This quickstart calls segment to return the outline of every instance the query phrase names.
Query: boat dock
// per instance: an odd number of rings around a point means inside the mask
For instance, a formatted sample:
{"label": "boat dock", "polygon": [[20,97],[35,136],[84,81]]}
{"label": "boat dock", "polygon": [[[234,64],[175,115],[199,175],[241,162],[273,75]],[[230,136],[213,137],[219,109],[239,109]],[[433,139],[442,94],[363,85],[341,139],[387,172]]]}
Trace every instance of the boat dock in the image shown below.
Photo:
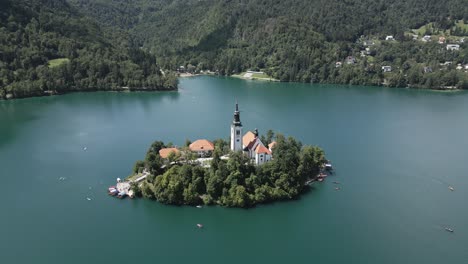
{"label": "boat dock", "polygon": [[133,180],[123,181],[119,178],[117,178],[117,182],[116,186],[113,186],[109,187],[109,194],[113,196],[115,196],[115,195],[119,198],[123,198],[127,196],[131,198],[135,197],[134,196],[134,192],[131,189],[131,183],[138,183],[142,181],[147,178],[150,174],[147,170],[143,170],[143,175]]}

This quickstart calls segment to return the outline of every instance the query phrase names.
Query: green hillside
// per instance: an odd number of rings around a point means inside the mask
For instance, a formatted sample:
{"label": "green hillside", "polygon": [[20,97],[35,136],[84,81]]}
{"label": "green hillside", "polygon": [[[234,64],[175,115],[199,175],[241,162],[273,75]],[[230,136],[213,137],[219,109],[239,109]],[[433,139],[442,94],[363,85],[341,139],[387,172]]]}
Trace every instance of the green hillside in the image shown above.
{"label": "green hillside", "polygon": [[77,9],[64,0],[10,0],[0,2],[0,97],[16,98],[81,90],[116,90],[126,87],[133,89],[175,89],[178,85],[174,74],[169,73],[162,75],[154,57],[136,47],[130,42],[127,34],[113,34],[102,30],[100,25],[92,18],[85,16]]}
{"label": "green hillside", "polygon": [[[95,18],[103,25],[114,30],[128,32],[139,46],[157,56],[162,67],[175,70],[179,65],[190,66],[196,71],[208,70],[225,75],[239,74],[248,70],[262,70],[271,77],[283,81],[316,82],[396,86],[403,87],[437,88],[449,86],[468,88],[467,73],[454,68],[468,63],[467,43],[458,43],[461,49],[456,52],[448,51],[445,46],[415,41],[406,33],[430,23],[463,36],[465,23],[459,21],[468,21],[468,6],[464,0],[435,1],[403,0],[376,1],[366,0],[295,0],[287,1],[265,0],[188,0],[69,0],[83,12]],[[382,74],[381,66],[392,66],[392,72]],[[355,64],[346,64],[347,56],[353,56]],[[384,41],[387,35],[393,35],[396,41]],[[440,66],[449,60],[453,68]],[[424,67],[430,67],[433,71],[424,71]],[[374,45],[366,45],[371,39]],[[342,63],[343,67],[337,67],[337,63]],[[461,36],[453,40],[461,41]]]}

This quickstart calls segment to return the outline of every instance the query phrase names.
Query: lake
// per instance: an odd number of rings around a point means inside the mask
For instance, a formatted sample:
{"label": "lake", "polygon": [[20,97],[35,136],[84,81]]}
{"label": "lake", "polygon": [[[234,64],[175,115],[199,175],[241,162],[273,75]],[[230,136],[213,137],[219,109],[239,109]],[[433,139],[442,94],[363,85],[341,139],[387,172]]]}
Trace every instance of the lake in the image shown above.
{"label": "lake", "polygon": [[[468,209],[468,92],[451,93],[374,87],[321,85],[248,81],[230,78],[201,76],[181,79],[179,92],[83,93],[0,102],[0,163],[2,194],[0,225],[0,252],[4,263],[125,263],[334,263],[466,263],[468,259]],[[204,208],[167,206],[145,199],[117,199],[106,194],[107,187],[130,174],[135,161],[143,158],[150,144],[157,139],[182,145],[186,140],[228,138],[236,99],[239,103],[244,131],[258,129],[261,134],[270,129],[323,148],[335,167],[336,174],[322,183],[315,183],[313,189],[298,200],[259,206],[253,209],[235,209],[212,206]],[[335,191],[333,181],[341,181],[341,191]],[[450,233],[443,229],[451,226],[456,232]],[[196,229],[196,223],[203,223],[204,229]]]}

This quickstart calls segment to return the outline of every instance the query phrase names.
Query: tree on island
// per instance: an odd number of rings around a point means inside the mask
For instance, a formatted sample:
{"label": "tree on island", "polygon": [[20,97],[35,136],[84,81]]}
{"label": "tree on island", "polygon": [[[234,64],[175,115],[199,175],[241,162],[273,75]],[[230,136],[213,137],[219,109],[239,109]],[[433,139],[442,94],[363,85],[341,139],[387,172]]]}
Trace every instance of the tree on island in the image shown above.
{"label": "tree on island", "polygon": [[[158,151],[165,146],[160,140],[153,143],[148,152],[144,162],[139,161],[135,164],[134,173],[136,168],[141,171],[142,165],[150,171],[151,175],[139,185],[132,185],[136,192],[144,197],[157,200],[162,203],[178,205],[217,204],[230,207],[251,207],[256,204],[297,198],[306,188],[305,182],[317,176],[326,160],[323,150],[315,146],[303,146],[302,143],[291,137],[287,138],[279,133],[276,137],[272,131],[267,136],[270,140],[275,139],[276,144],[273,148],[273,159],[265,164],[255,166],[251,159],[242,152],[231,152],[226,147],[228,143],[223,140],[216,140],[210,166],[206,168],[195,162],[191,162],[187,159],[181,159],[177,162],[166,163],[159,155]],[[229,155],[229,159],[220,159],[225,154]],[[168,156],[169,160],[173,159],[177,154]],[[181,156],[187,155],[183,150]]]}

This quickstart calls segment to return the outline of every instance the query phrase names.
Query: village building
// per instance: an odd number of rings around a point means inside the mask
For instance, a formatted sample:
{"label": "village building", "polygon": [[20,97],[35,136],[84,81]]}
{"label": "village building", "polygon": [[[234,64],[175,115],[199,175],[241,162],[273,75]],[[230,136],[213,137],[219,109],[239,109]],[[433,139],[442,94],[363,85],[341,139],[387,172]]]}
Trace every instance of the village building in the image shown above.
{"label": "village building", "polygon": [[165,159],[169,157],[167,156],[169,156],[171,152],[172,153],[178,154],[180,151],[176,148],[172,147],[174,148],[163,148],[159,150],[159,154],[161,158]]}
{"label": "village building", "polygon": [[195,141],[189,145],[189,149],[193,152],[197,153],[199,157],[207,157],[211,156],[211,155],[214,150],[214,144],[211,142],[205,139],[200,139]]}
{"label": "village building", "polygon": [[356,61],[355,57],[351,56],[348,56],[345,61],[347,65],[348,64],[355,64],[356,62]]}
{"label": "village building", "polygon": [[387,35],[389,36],[386,36],[385,40],[387,41],[391,41],[395,40],[393,36],[391,35]]}
{"label": "village building", "polygon": [[423,42],[427,42],[431,41],[431,36],[430,35],[427,35],[423,36],[422,40]]}
{"label": "village building", "polygon": [[392,67],[390,66],[382,66],[382,71],[385,72],[391,72],[392,71]]}
{"label": "village building", "polygon": [[438,41],[440,45],[441,44],[444,44],[446,40],[447,39],[443,36],[440,36]]}
{"label": "village building", "polygon": [[342,66],[342,62],[339,61],[335,63],[335,67],[338,68]]}
{"label": "village building", "polygon": [[447,44],[446,49],[450,51],[458,51],[460,49],[460,45],[458,44]]}
{"label": "village building", "polygon": [[426,73],[432,73],[433,72],[432,67],[427,66],[423,68],[423,72]]}

